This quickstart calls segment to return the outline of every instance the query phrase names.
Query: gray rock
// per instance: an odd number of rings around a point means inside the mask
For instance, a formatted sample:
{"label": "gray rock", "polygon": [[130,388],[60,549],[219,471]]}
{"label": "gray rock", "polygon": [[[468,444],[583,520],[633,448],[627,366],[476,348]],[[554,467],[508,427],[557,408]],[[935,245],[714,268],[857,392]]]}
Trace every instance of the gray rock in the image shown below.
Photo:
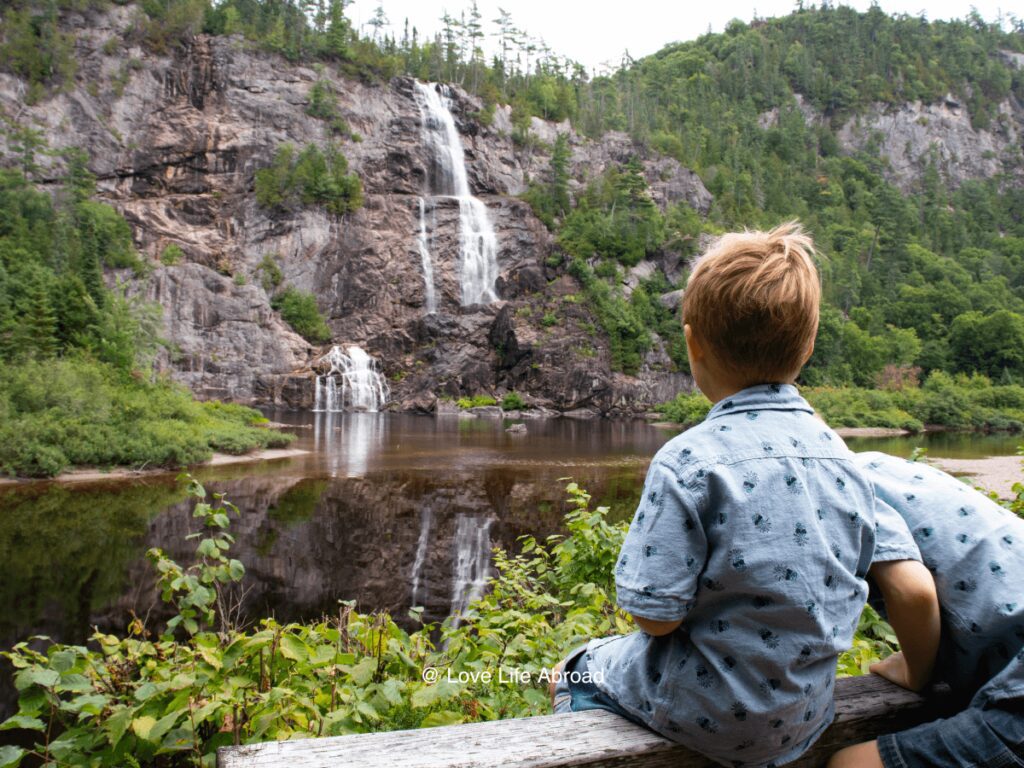
{"label": "gray rock", "polygon": [[517,424],[512,424],[505,429],[505,433],[520,435],[524,435],[528,432],[526,425],[521,423],[515,423]]}
{"label": "gray rock", "polygon": [[684,289],[679,289],[662,294],[658,298],[659,302],[665,307],[677,313],[681,311],[682,300],[684,293]]}

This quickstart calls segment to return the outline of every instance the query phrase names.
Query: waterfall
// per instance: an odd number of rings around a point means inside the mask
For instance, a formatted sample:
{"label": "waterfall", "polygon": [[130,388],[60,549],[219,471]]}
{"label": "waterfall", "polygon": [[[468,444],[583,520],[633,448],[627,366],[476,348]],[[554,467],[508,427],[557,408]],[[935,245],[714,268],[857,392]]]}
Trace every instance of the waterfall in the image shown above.
{"label": "waterfall", "polygon": [[346,410],[377,412],[387,402],[389,388],[384,378],[376,368],[376,363],[363,349],[350,345],[344,353],[339,346],[334,346],[329,353],[318,361],[318,366],[329,366],[329,372],[316,376],[315,402],[314,411],[332,412]]}
{"label": "waterfall", "polygon": [[415,607],[418,603],[418,595],[422,570],[424,566],[428,549],[430,532],[432,521],[432,509],[428,506],[421,509],[421,527],[412,572],[411,605]]}
{"label": "waterfall", "polygon": [[459,203],[460,267],[461,300],[462,306],[497,301],[494,286],[498,275],[497,252],[497,240],[486,205],[471,194],[467,175],[463,146],[450,109],[451,101],[449,88],[442,84],[427,84],[415,81],[415,94],[423,119],[423,142],[430,149],[433,162],[428,183],[434,195],[454,197]]}
{"label": "waterfall", "polygon": [[419,231],[418,244],[424,276],[426,312],[430,314],[436,313],[437,309],[432,260],[429,248],[426,225],[426,207],[424,197],[419,197]]}
{"label": "waterfall", "polygon": [[454,625],[458,625],[461,615],[470,604],[482,596],[489,573],[491,552],[489,533],[491,519],[482,520],[468,515],[462,515],[457,519],[454,543],[455,553],[451,607]]}

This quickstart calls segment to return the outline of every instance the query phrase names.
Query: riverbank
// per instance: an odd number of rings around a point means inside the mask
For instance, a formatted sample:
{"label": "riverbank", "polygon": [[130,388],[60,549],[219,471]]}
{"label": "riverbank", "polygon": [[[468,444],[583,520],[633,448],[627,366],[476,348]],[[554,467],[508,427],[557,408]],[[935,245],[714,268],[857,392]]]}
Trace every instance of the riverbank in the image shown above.
{"label": "riverbank", "polygon": [[1016,497],[1012,485],[1024,481],[1024,473],[1022,473],[1022,458],[1018,456],[994,456],[985,458],[967,459],[941,458],[928,457],[927,461],[934,466],[949,473],[968,479],[974,484],[987,491],[995,492],[1000,499],[1010,499]]}
{"label": "riverbank", "polygon": [[90,468],[79,468],[68,470],[49,478],[20,478],[0,477],[0,487],[39,483],[76,483],[131,479],[176,473],[186,469],[221,466],[235,464],[275,461],[292,458],[308,454],[306,450],[290,448],[264,449],[250,453],[238,455],[221,453],[214,453],[209,460],[184,467],[170,468],[135,469],[126,467],[116,467],[108,469]]}

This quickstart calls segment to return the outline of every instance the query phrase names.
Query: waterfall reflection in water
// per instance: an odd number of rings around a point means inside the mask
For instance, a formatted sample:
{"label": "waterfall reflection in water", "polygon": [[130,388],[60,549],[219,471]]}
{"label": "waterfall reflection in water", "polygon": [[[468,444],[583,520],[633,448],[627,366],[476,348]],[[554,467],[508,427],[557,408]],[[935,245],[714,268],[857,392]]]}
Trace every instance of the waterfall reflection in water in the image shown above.
{"label": "waterfall reflection in water", "polygon": [[420,604],[418,600],[421,576],[429,544],[433,511],[429,505],[424,505],[421,510],[420,531],[415,558],[413,563],[411,579],[412,583],[411,596],[411,605],[415,607]]}
{"label": "waterfall reflection in water", "polygon": [[362,477],[367,473],[371,456],[379,453],[387,435],[388,422],[379,418],[374,413],[363,413],[337,414],[333,412],[315,413],[313,427],[315,449],[321,453],[331,476]]}
{"label": "waterfall reflection in water", "polygon": [[481,597],[489,575],[491,550],[490,533],[492,519],[469,515],[460,515],[457,520],[453,545],[454,551],[452,593],[450,613],[453,617],[453,625],[458,626],[462,615],[470,604]]}

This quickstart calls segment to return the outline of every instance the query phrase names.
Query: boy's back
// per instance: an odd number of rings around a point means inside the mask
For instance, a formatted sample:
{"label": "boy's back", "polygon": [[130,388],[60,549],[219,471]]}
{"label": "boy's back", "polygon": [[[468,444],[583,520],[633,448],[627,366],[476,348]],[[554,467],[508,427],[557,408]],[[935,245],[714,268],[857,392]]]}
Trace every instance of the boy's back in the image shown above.
{"label": "boy's back", "polygon": [[757,765],[794,759],[831,722],[836,655],[850,644],[867,593],[864,577],[870,564],[874,540],[873,493],[840,438],[820,422],[793,385],[752,386],[716,404],[705,422],[670,441],[655,458],[616,569],[618,602],[626,611],[649,619],[669,621],[684,618],[681,628],[661,638],[642,633],[590,642],[587,665],[600,673],[598,686],[629,714],[662,733],[726,764]]}
{"label": "boy's back", "polygon": [[858,453],[855,460],[873,484],[877,497],[878,549],[875,560],[920,559],[933,573],[942,613],[942,628],[936,674],[964,697],[978,696],[985,701],[1024,697],[1024,597],[1021,592],[1024,575],[1024,521],[957,479],[924,463],[911,462],[881,453]]}

